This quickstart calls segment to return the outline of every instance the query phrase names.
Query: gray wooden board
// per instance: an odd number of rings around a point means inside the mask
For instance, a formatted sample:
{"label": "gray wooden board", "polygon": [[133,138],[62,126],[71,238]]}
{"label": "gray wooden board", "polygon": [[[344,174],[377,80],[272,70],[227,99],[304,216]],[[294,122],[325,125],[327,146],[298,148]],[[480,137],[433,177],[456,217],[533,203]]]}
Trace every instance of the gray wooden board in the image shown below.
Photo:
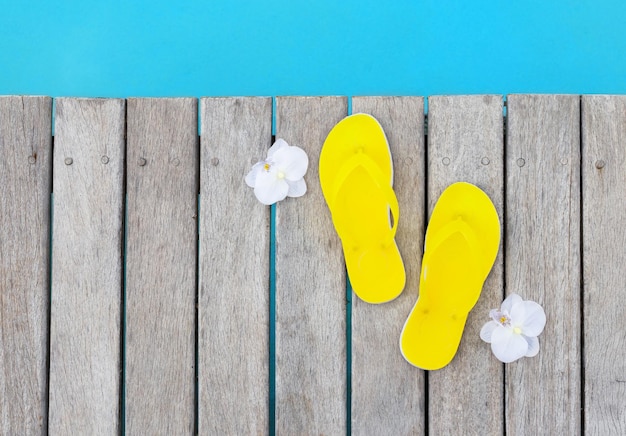
{"label": "gray wooden board", "polygon": [[352,299],[352,434],[415,435],[424,433],[424,406],[425,396],[424,373],[410,365],[401,355],[398,344],[402,327],[417,298],[424,232],[425,158],[424,139],[424,102],[422,97],[354,97],[352,103],[353,113],[370,113],[381,123],[387,137],[393,160],[394,176],[394,190],[399,201],[400,214],[396,240],[403,259],[407,280],[403,293],[393,301],[379,305],[365,303],[354,295]]}
{"label": "gray wooden board", "polygon": [[540,353],[532,358],[524,358],[506,366],[506,435],[539,434],[581,434],[581,364],[580,333],[581,323],[580,300],[581,286],[580,230],[580,96],[536,95],[513,95],[508,97],[506,168],[506,200],[505,283],[507,294],[516,293],[526,300],[533,300],[542,305],[548,318],[545,329],[540,338]]}
{"label": "gray wooden board", "polygon": [[346,425],[346,292],[345,271],[339,238],[335,232],[319,185],[318,172],[319,155],[324,141],[331,128],[347,114],[347,100],[339,97],[284,97],[276,100],[276,137],[285,139],[289,144],[301,147],[307,152],[309,159],[308,173],[305,177],[309,191],[301,198],[289,198],[277,205],[276,221],[276,434],[344,434]]}
{"label": "gray wooden board", "polygon": [[593,435],[616,434],[626,434],[626,324],[623,303],[626,298],[626,281],[623,276],[626,271],[626,175],[626,96],[582,96],[583,155],[582,159],[583,191],[584,327],[584,357],[585,379],[584,385],[585,431]]}
{"label": "gray wooden board", "polygon": [[31,97],[9,96],[0,98],[0,184],[2,191],[0,198],[0,356],[0,434],[45,434],[47,418],[47,368],[49,285],[49,231],[51,164],[51,99],[47,97]]}
{"label": "gray wooden board", "polygon": [[[429,371],[429,433],[436,435],[454,434],[462,430],[466,434],[501,434],[503,430],[503,366],[493,355],[489,345],[480,340],[479,333],[482,325],[489,320],[489,309],[500,307],[503,295],[503,254],[501,245],[495,263],[483,287],[480,298],[468,317],[457,354],[449,365],[438,371]],[[472,96],[438,96],[429,98],[428,153],[428,209],[430,215],[441,193],[452,183],[462,181],[476,185],[490,197],[503,224],[504,161],[502,97],[494,95],[476,95]]]}
{"label": "gray wooden board", "polygon": [[269,303],[269,267],[270,209],[257,201],[252,190],[244,182],[245,175],[258,160],[264,159],[271,144],[272,98],[203,98],[201,102],[200,237],[199,280],[199,434],[267,434],[269,429],[268,421]]}
{"label": "gray wooden board", "polygon": [[126,290],[126,396],[125,409],[126,431],[130,434],[191,434],[194,430],[196,261],[197,237],[198,154],[197,123],[197,100],[190,98],[174,99],[129,99],[127,103],[127,229]]}
{"label": "gray wooden board", "polygon": [[119,433],[120,373],[120,320],[122,277],[122,239],[125,114],[125,101],[117,99],[62,99],[56,99],[55,144],[53,163],[54,206],[51,309],[49,432],[53,434],[91,434],[111,435]]}

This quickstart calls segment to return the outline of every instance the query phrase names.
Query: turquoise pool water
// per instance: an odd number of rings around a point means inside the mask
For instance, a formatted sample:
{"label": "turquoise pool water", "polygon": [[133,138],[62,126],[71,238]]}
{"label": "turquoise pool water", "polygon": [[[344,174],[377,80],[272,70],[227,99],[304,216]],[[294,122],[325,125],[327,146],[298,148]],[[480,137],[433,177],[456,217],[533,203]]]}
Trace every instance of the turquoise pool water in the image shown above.
{"label": "turquoise pool water", "polygon": [[71,0],[57,2],[0,0],[0,94],[44,94],[54,96],[169,96],[381,94],[420,95],[474,93],[626,93],[626,2],[619,0],[483,0],[463,1],[441,0],[314,0],[225,0],[176,2],[160,0],[90,2]]}

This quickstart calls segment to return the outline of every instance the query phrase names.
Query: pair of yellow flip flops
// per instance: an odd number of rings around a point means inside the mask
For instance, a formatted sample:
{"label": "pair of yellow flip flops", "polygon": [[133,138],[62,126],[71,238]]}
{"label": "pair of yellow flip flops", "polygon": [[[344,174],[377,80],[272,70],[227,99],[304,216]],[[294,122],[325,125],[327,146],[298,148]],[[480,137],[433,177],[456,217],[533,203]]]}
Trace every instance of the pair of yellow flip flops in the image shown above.
{"label": "pair of yellow flip flops", "polygon": [[[331,213],[334,226],[341,240],[348,273],[354,291],[363,301],[376,304],[391,301],[401,293],[405,285],[405,268],[395,240],[399,217],[399,205],[393,189],[393,168],[390,150],[383,129],[375,118],[366,114],[355,114],[344,119],[331,130],[323,146],[320,157],[319,173],[322,190]],[[477,187],[460,181],[448,187],[440,197],[434,209],[427,229],[420,281],[419,297],[404,326],[400,341],[401,351],[406,360],[419,368],[431,370],[442,368],[450,362],[457,351],[468,314],[478,300],[484,282],[495,260],[500,242],[500,224],[495,208],[487,195]]]}

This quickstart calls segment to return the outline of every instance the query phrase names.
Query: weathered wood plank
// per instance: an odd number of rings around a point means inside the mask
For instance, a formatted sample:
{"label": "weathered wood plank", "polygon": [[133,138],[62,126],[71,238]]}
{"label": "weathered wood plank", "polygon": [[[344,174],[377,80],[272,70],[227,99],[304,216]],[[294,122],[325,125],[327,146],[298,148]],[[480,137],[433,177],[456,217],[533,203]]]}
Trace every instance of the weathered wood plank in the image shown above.
{"label": "weathered wood plank", "polygon": [[393,160],[394,176],[394,189],[398,198],[400,215],[396,240],[403,258],[407,280],[403,293],[393,301],[380,305],[367,304],[354,295],[352,302],[352,431],[354,435],[416,435],[424,433],[425,407],[424,372],[409,365],[399,351],[398,342],[403,325],[417,298],[424,234],[425,168],[424,129],[424,102],[422,97],[354,97],[352,103],[353,113],[363,112],[373,115],[381,124],[387,136]]}
{"label": "weathered wood plank", "polygon": [[623,302],[626,298],[626,281],[623,276],[626,269],[626,173],[626,96],[583,96],[582,101],[583,156],[582,160],[583,190],[584,329],[585,407],[585,431],[592,435],[615,434],[626,434],[626,329]]}
{"label": "weathered wood plank", "polygon": [[540,352],[535,358],[524,358],[506,366],[506,434],[581,434],[581,418],[580,282],[581,270],[580,247],[580,108],[579,96],[531,95],[513,95],[508,98],[506,206],[505,283],[507,293],[517,293],[525,299],[534,300],[543,306],[547,317],[547,324],[540,338]]}
{"label": "weathered wood plank", "polygon": [[0,198],[0,335],[1,339],[0,352],[0,434],[45,434],[47,418],[47,350],[49,294],[49,231],[51,164],[51,99],[47,97],[30,97],[10,96],[0,98],[0,184],[2,191]]}
{"label": "weathered wood plank", "polygon": [[123,173],[124,169],[125,101],[117,99],[61,99],[56,99],[55,151],[53,160],[54,188],[53,256],[52,271],[49,431],[54,434],[118,434],[120,429],[119,415],[120,391],[120,322],[122,278]]}
{"label": "weathered wood plank", "polygon": [[[503,367],[479,336],[480,329],[488,319],[489,310],[500,306],[503,296],[503,254],[501,248],[493,267],[483,287],[480,298],[468,317],[458,353],[449,365],[439,371],[429,372],[429,429],[431,434],[456,434],[461,428],[465,434],[503,434]],[[428,175],[428,208],[430,216],[437,200],[446,187],[455,182],[464,181],[474,184],[486,192],[494,204],[502,222],[503,218],[504,170],[502,97],[493,95],[477,95],[473,96],[438,96],[429,98]]]}
{"label": "weathered wood plank", "polygon": [[198,154],[197,143],[197,100],[190,98],[175,99],[129,99],[127,114],[127,220],[126,321],[126,406],[125,410],[126,430],[128,434],[189,434],[194,431],[196,263],[197,237]]}
{"label": "weathered wood plank", "polygon": [[309,156],[309,169],[305,179],[309,189],[304,197],[286,200],[277,205],[276,221],[276,434],[344,434],[346,425],[346,294],[345,271],[339,239],[334,230],[320,187],[318,177],[319,154],[326,136],[333,126],[347,114],[347,100],[339,97],[288,97],[276,99],[276,136],[304,149]]}
{"label": "weathered wood plank", "polygon": [[267,434],[269,427],[268,419],[269,305],[269,267],[270,209],[257,201],[252,190],[242,181],[252,164],[265,157],[272,140],[272,98],[203,98],[201,102],[201,146],[199,296],[199,434]]}

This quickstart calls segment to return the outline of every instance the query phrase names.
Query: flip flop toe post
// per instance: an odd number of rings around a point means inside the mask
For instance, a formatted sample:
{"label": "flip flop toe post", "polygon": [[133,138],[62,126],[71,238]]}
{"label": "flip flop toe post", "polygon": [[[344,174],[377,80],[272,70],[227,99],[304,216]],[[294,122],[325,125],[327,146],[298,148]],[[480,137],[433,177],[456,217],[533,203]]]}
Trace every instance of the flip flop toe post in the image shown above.
{"label": "flip flop toe post", "polygon": [[398,201],[392,188],[393,170],[390,152],[384,132],[377,120],[368,114],[355,114],[343,119],[331,131],[325,141],[320,156],[319,170],[321,187],[332,217],[334,226],[341,240],[348,273],[353,290],[359,298],[370,303],[382,303],[395,299],[402,291],[405,284],[405,272],[401,257],[394,239],[399,216]]}
{"label": "flip flop toe post", "polygon": [[434,209],[427,229],[420,281],[419,298],[404,326],[400,341],[401,352],[407,361],[421,369],[432,370],[441,369],[451,361],[457,352],[468,314],[478,300],[484,283],[495,261],[500,241],[500,224],[496,209],[487,195],[477,187],[468,183],[460,182],[450,186],[443,192]]}

